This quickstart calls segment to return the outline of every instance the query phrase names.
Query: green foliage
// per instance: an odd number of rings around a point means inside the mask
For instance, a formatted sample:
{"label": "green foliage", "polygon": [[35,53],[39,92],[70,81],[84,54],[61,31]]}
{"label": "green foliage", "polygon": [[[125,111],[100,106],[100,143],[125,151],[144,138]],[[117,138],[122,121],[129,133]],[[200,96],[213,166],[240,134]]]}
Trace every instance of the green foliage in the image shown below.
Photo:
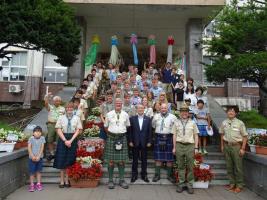
{"label": "green foliage", "polygon": [[0,20],[0,43],[6,43],[7,45],[0,49],[0,58],[5,57],[9,52],[4,50],[9,46],[16,46],[28,49],[45,51],[46,52],[58,56],[57,62],[64,66],[71,66],[76,59],[76,55],[79,54],[79,48],[81,44],[80,28],[76,22],[73,10],[62,0],[3,0],[0,3],[0,11],[1,15]]}
{"label": "green foliage", "polygon": [[260,88],[266,91],[265,81],[267,78],[267,54],[266,50],[267,40],[267,7],[260,7],[253,1],[249,1],[249,4],[239,9],[235,0],[230,6],[226,6],[216,18],[216,24],[214,27],[215,36],[210,40],[204,40],[203,43],[207,46],[207,50],[211,55],[216,57],[213,65],[206,65],[206,74],[208,80],[220,83],[225,81],[228,78],[238,78],[247,80],[257,82]]}
{"label": "green foliage", "polygon": [[9,131],[19,131],[19,129],[15,127],[13,127],[5,123],[0,121],[0,130],[2,128]]}
{"label": "green foliage", "polygon": [[260,128],[267,129],[267,118],[261,115],[256,111],[254,110],[250,110],[252,111],[240,112],[238,118],[244,122],[247,128]]}

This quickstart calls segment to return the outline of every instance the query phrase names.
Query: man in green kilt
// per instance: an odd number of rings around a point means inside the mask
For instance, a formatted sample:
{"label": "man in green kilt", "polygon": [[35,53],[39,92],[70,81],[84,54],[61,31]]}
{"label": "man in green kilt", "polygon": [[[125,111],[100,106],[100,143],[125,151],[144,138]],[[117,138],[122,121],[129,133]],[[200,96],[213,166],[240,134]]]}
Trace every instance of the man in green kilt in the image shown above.
{"label": "man in green kilt", "polygon": [[115,186],[113,181],[113,177],[114,167],[117,163],[119,174],[119,184],[123,189],[128,189],[128,184],[124,181],[125,167],[125,162],[128,161],[128,148],[126,135],[127,129],[130,125],[129,115],[124,111],[122,109],[122,100],[118,98],[115,101],[115,109],[111,111],[106,115],[104,127],[107,134],[107,138],[104,153],[104,160],[108,165],[109,180],[108,187],[110,189],[114,189]]}

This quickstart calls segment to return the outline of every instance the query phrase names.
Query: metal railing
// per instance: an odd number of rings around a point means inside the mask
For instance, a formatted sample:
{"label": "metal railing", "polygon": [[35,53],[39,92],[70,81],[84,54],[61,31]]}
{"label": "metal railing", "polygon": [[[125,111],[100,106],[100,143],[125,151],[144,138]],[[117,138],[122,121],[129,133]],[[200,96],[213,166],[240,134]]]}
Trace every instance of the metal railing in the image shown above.
{"label": "metal railing", "polygon": [[244,98],[249,99],[250,99],[251,103],[251,108],[254,109],[258,110],[259,109],[259,105],[260,97],[259,96],[249,95],[243,95]]}

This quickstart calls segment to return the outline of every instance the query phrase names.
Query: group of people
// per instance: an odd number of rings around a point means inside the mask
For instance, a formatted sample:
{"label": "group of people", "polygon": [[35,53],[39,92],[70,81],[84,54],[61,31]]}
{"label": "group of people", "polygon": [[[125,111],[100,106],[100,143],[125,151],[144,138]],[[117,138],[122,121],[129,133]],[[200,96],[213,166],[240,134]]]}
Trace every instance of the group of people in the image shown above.
{"label": "group of people", "polygon": [[[100,61],[92,69],[90,74],[83,80],[81,85],[74,95],[71,101],[66,104],[65,108],[61,106],[61,98],[54,95],[51,105],[49,101],[52,97],[50,92],[45,97],[45,106],[48,110],[47,135],[46,140],[41,135],[42,129],[36,126],[32,137],[29,141],[30,186],[29,191],[42,190],[40,170],[41,172],[44,145],[46,141],[49,153],[47,157],[48,162],[54,160],[53,166],[61,171],[59,188],[70,187],[68,176],[65,169],[73,164],[76,158],[77,140],[78,135],[82,134],[83,124],[93,108],[100,103],[101,117],[104,126],[99,136],[105,140],[103,161],[107,164],[109,179],[108,188],[112,190],[115,186],[113,178],[114,168],[118,166],[119,176],[119,185],[126,190],[129,186],[124,178],[125,170],[125,165],[131,153],[132,157],[132,173],[131,182],[135,182],[138,178],[138,160],[141,160],[141,177],[143,181],[149,182],[147,175],[147,152],[149,148],[153,148],[155,164],[155,173],[152,182],[160,181],[162,164],[166,166],[169,181],[175,182],[172,171],[174,160],[177,159],[179,179],[177,186],[177,192],[182,192],[186,187],[189,194],[193,194],[194,171],[194,153],[208,154],[206,148],[208,132],[211,128],[211,122],[208,101],[203,88],[194,86],[194,79],[188,78],[185,82],[183,73],[178,72],[169,62],[161,69],[157,69],[153,63],[140,72],[137,66],[129,65],[127,72],[109,63],[106,69]],[[237,173],[235,162],[231,158],[238,159],[235,154],[238,148],[243,156],[244,142],[247,134],[243,123],[234,117],[236,113],[233,107],[228,112],[229,122],[224,122],[220,130],[222,137],[222,148],[228,156],[227,169],[231,177],[229,190],[243,189],[241,156],[240,158]],[[171,113],[176,109],[179,113],[179,118]],[[34,185],[34,174],[37,174],[37,185]],[[99,102],[103,96],[103,102]],[[238,146],[242,141],[242,147]]]}

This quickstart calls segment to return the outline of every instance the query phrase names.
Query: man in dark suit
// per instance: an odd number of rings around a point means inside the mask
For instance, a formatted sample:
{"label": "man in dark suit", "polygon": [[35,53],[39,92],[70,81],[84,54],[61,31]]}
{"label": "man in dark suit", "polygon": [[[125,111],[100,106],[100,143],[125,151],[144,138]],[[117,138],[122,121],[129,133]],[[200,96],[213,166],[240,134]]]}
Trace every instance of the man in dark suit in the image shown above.
{"label": "man in dark suit", "polygon": [[138,177],[138,163],[139,155],[141,155],[141,177],[145,182],[149,182],[149,180],[147,177],[147,148],[151,146],[152,131],[152,127],[151,120],[150,118],[144,115],[144,106],[140,104],[138,105],[137,106],[137,115],[131,117],[130,120],[130,133],[129,144],[133,149],[133,155],[132,172],[132,176],[131,181],[132,183],[136,181]]}

